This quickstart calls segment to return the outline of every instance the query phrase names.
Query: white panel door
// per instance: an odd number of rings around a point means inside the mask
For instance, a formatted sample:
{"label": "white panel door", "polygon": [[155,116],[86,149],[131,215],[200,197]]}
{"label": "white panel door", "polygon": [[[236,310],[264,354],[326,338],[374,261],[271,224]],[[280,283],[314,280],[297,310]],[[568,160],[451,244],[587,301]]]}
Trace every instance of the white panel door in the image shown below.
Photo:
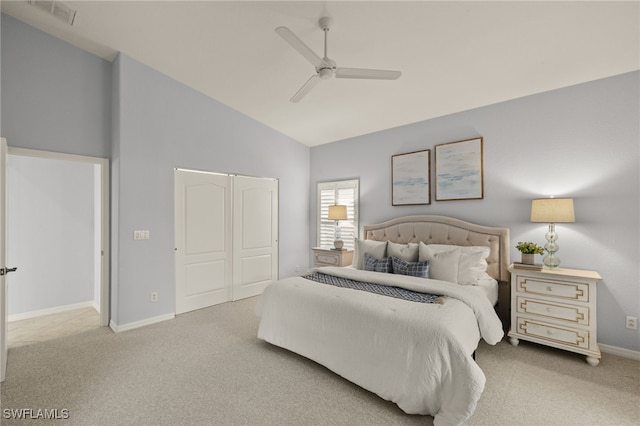
{"label": "white panel door", "polygon": [[265,179],[240,176],[235,176],[233,183],[233,282],[233,300],[236,300],[261,294],[268,283],[278,279],[278,181],[273,179]]}
{"label": "white panel door", "polygon": [[5,377],[8,351],[7,335],[8,325],[8,316],[6,268],[6,262],[7,258],[6,251],[6,178],[7,144],[5,139],[0,138],[0,270],[0,365],[0,382],[4,381]]}
{"label": "white panel door", "polygon": [[230,176],[177,169],[175,173],[175,229],[176,303],[176,314],[182,313],[229,301],[231,297],[232,252],[231,247],[231,189]]}

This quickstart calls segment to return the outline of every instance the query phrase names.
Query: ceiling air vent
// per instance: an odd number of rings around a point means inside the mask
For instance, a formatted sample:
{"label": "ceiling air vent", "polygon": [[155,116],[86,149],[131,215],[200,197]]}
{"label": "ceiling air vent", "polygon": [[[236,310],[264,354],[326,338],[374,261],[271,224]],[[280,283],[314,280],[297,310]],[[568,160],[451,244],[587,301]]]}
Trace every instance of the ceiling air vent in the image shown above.
{"label": "ceiling air vent", "polygon": [[46,11],[58,19],[63,21],[69,24],[69,25],[73,25],[76,14],[76,11],[72,9],[68,6],[61,2],[52,0],[28,0],[28,3],[36,7]]}

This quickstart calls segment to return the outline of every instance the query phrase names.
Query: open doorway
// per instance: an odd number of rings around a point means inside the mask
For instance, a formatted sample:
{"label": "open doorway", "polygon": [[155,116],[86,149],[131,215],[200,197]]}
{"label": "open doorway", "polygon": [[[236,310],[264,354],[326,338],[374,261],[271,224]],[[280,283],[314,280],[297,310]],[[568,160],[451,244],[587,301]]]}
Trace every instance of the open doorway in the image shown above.
{"label": "open doorway", "polygon": [[8,291],[8,337],[9,347],[37,342],[80,332],[95,327],[109,325],[109,289],[108,260],[109,248],[108,191],[109,173],[106,159],[15,148],[9,148],[7,167],[7,221],[7,254],[9,261],[18,265],[18,270],[12,277]]}

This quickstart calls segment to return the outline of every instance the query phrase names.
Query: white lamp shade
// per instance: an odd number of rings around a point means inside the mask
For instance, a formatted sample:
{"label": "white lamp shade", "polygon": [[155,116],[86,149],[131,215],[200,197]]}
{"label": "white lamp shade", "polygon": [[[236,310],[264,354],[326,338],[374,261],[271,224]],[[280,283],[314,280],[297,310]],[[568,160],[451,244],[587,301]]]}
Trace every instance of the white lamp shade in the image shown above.
{"label": "white lamp shade", "polygon": [[334,206],[329,206],[328,215],[328,219],[331,220],[346,220],[347,218],[347,206],[343,205],[332,205]]}
{"label": "white lamp shade", "polygon": [[547,198],[543,199],[536,199],[532,200],[530,222],[555,223],[571,223],[575,222],[575,216],[573,202],[573,198]]}

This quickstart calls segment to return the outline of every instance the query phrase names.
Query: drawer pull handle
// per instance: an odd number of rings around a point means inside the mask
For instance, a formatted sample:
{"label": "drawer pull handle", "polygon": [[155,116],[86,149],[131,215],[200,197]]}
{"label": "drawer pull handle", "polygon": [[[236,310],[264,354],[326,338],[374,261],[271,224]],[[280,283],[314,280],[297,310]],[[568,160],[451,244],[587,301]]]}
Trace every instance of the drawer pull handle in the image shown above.
{"label": "drawer pull handle", "polygon": [[552,291],[552,287],[551,286],[547,286],[546,289],[547,291],[551,292]]}
{"label": "drawer pull handle", "polygon": [[551,330],[547,330],[547,334],[550,335],[554,334],[553,333],[553,331]]}

